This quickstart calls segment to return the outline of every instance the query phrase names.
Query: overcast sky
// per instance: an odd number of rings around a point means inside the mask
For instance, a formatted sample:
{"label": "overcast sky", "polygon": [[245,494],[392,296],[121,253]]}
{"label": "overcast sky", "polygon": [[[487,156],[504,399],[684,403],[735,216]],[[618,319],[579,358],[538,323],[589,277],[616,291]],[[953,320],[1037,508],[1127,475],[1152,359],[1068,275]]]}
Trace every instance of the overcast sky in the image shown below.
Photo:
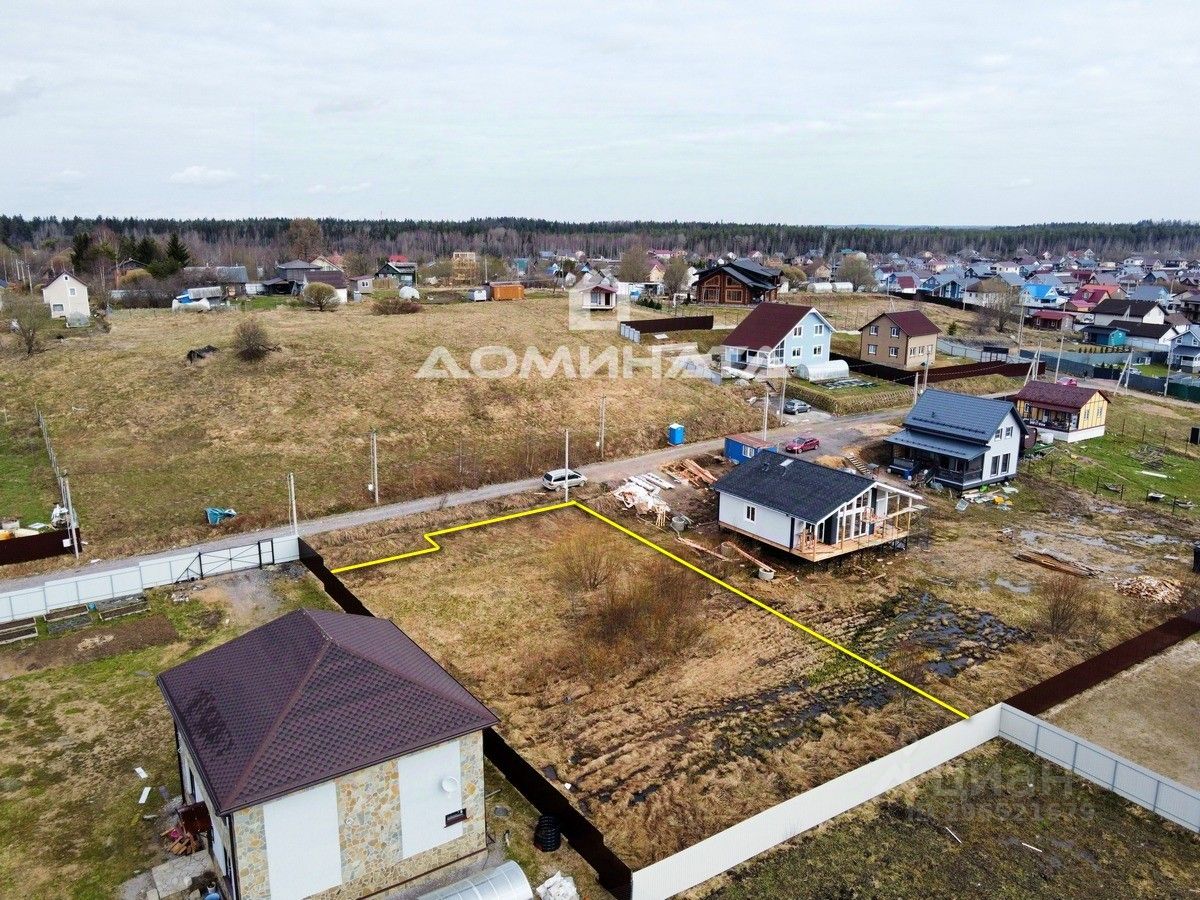
{"label": "overcast sky", "polygon": [[967,224],[1200,217],[1194,124],[1200,78],[1200,4],[1192,2],[933,2],[677,3],[341,2],[320,9],[307,2],[9,0],[4,6],[0,78],[0,211],[27,215],[312,216],[452,218],[509,214],[575,220],[646,218],[803,223]]}

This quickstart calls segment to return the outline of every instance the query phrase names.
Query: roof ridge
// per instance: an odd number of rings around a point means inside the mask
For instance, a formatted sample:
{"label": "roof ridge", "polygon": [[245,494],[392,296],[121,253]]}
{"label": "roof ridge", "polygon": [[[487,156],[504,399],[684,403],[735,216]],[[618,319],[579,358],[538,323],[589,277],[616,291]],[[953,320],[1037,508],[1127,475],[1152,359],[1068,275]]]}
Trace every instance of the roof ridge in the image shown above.
{"label": "roof ridge", "polygon": [[236,804],[252,772],[279,730],[285,718],[291,711],[317,666],[325,657],[333,641],[308,613],[306,609],[301,611],[305,619],[313,623],[324,639],[324,643],[315,655],[301,678],[298,679],[295,686],[269,728],[268,728],[255,751],[242,768],[242,771],[232,788],[229,803]]}

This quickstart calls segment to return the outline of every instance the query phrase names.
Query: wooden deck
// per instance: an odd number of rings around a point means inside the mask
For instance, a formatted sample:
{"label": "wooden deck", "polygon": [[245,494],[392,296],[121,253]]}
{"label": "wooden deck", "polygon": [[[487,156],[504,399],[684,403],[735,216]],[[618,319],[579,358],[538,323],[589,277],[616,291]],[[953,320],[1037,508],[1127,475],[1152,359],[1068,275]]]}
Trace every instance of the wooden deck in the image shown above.
{"label": "wooden deck", "polygon": [[745,530],[725,523],[720,524],[721,528],[741,534],[760,543],[789,553],[812,562],[819,562],[848,553],[905,539],[910,533],[909,527],[902,528],[887,522],[877,523],[874,533],[855,538],[844,539],[836,544],[828,544],[814,541],[802,542],[793,548],[774,542]]}

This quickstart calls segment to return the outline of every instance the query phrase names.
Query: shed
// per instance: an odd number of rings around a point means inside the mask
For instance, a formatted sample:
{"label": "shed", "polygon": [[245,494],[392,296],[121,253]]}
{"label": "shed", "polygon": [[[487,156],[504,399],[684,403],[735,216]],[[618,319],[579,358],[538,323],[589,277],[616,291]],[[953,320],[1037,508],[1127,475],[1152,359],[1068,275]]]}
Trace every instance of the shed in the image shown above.
{"label": "shed", "polygon": [[732,435],[725,437],[725,456],[732,463],[736,465],[754,457],[762,450],[774,449],[775,444],[758,436],[747,433]]}
{"label": "shed", "polygon": [[849,367],[847,362],[843,360],[826,360],[817,362],[796,365],[793,370],[797,377],[813,382],[827,381],[849,377]]}
{"label": "shed", "polygon": [[491,295],[491,299],[495,301],[522,300],[525,298],[524,288],[522,284],[518,282],[490,282]]}

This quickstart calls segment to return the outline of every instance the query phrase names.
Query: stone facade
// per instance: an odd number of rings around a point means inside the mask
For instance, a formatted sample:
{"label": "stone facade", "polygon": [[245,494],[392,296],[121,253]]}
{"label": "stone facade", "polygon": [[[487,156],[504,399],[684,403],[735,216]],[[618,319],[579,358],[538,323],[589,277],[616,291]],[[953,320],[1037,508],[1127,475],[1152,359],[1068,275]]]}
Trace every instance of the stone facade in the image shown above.
{"label": "stone facade", "polygon": [[[462,798],[467,814],[462,836],[403,860],[400,807],[403,802],[403,787],[400,783],[395,759],[335,779],[343,884],[313,896],[323,900],[349,900],[370,895],[398,885],[428,887],[451,876],[457,877],[472,868],[486,850],[484,799],[482,734],[478,732],[459,738]],[[240,891],[243,900],[270,900],[266,842],[261,805],[237,812],[233,814]]]}

